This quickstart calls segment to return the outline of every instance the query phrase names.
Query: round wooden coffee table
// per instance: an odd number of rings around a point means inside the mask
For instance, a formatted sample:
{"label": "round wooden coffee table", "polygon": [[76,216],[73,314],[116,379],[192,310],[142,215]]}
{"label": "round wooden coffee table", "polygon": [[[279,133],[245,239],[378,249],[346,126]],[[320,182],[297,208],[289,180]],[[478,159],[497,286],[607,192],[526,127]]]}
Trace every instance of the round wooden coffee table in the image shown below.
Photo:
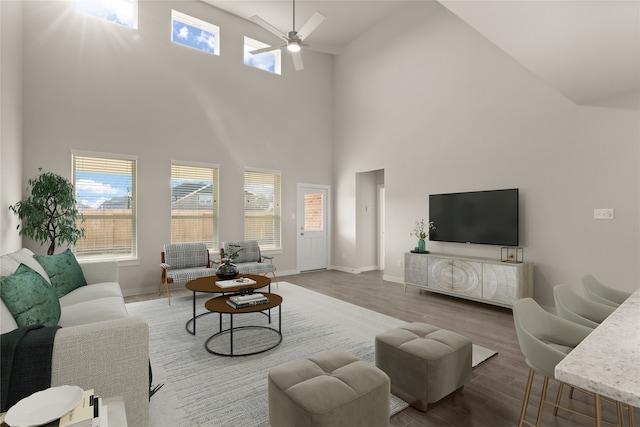
{"label": "round wooden coffee table", "polygon": [[[240,284],[230,287],[221,287],[216,283],[227,279],[220,279],[216,276],[209,276],[197,278],[186,283],[185,287],[193,292],[193,314],[192,318],[188,320],[185,326],[186,330],[194,336],[196,333],[196,319],[201,316],[212,313],[209,311],[196,315],[196,292],[209,293],[219,293],[223,294],[232,293],[237,293],[240,289],[247,288],[251,288],[256,289],[268,286],[268,292],[270,292],[271,278],[260,275],[242,274],[237,277],[250,279],[256,282],[255,284]],[[192,323],[192,329],[189,328]],[[223,317],[220,314],[220,319]]]}
{"label": "round wooden coffee table", "polygon": [[[216,355],[232,357],[237,356],[247,356],[262,353],[272,349],[279,345],[282,341],[281,324],[281,317],[282,311],[281,304],[283,300],[281,296],[273,293],[263,293],[269,299],[268,303],[242,308],[233,308],[226,302],[231,295],[209,299],[205,304],[205,308],[214,313],[228,314],[230,319],[229,328],[223,330],[222,321],[220,323],[220,331],[212,335],[206,340],[204,345],[206,350],[211,353]],[[261,329],[275,332],[278,336],[276,342],[264,348],[241,353],[234,353],[233,349],[234,339],[234,332],[243,329]],[[261,312],[267,311],[279,306],[278,329],[267,326],[251,325],[234,327],[233,322],[234,315]],[[230,337],[229,352],[225,353],[212,350],[209,346],[209,342],[227,333]]]}

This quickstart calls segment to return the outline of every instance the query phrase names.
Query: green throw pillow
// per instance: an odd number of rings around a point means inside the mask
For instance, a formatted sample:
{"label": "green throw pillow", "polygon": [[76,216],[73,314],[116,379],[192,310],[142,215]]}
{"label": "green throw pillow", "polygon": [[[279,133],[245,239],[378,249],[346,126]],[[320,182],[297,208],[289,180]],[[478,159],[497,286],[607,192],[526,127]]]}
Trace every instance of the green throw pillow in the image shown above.
{"label": "green throw pillow", "polygon": [[69,248],[65,252],[55,255],[34,255],[34,257],[43,268],[49,277],[52,285],[59,298],[78,288],[87,284],[81,268],[74,255]]}
{"label": "green throw pillow", "polygon": [[56,326],[60,318],[61,310],[58,298],[55,291],[41,275],[26,265],[21,264],[13,275],[0,277],[0,294],[2,299],[20,327],[35,325]]}

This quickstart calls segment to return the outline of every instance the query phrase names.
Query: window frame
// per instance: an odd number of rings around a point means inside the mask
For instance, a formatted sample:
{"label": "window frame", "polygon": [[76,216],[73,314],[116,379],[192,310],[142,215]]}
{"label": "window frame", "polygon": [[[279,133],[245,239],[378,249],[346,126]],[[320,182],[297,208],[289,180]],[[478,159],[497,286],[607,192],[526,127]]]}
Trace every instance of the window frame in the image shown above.
{"label": "window frame", "polygon": [[[244,174],[243,194],[244,228],[244,240],[257,240],[262,251],[282,251],[282,172],[278,170],[272,170],[249,167],[246,167]],[[264,244],[264,239],[256,238],[255,235],[247,234],[252,230],[248,230],[247,224],[248,220],[247,212],[257,212],[254,210],[247,210],[248,201],[247,198],[247,182],[248,174],[263,174],[273,176],[277,182],[274,182],[274,189],[272,215],[274,220],[277,219],[277,223],[271,232],[271,240],[270,244]],[[257,215],[249,215],[254,217]]]}
{"label": "window frame", "polygon": [[[220,27],[214,24],[184,13],[174,9],[171,9],[171,43],[182,46],[208,54],[216,56],[220,56]],[[212,52],[195,47],[181,42],[174,39],[174,22],[176,21],[182,23],[182,24],[191,26],[214,35],[214,51]]]}
{"label": "window frame", "polygon": [[[251,55],[247,49],[247,45],[252,50],[273,46],[268,44],[244,35],[243,52],[243,63],[248,66],[254,68],[265,71],[271,74],[282,75],[282,50],[276,47],[275,46],[273,51],[264,52],[257,55]],[[256,58],[263,55],[270,55],[274,56],[274,71],[264,68],[258,66],[253,64],[247,63],[247,58]]]}
{"label": "window frame", "polygon": [[[206,243],[209,250],[216,253],[220,247],[220,234],[219,230],[220,220],[220,206],[219,202],[220,180],[220,164],[214,164],[176,160],[171,160],[171,166],[170,183],[171,193],[170,197],[173,199],[173,193],[174,167],[210,169],[212,173],[212,180],[213,184],[212,195],[212,204],[211,217],[213,222],[212,229],[212,241],[190,239],[189,242],[202,242]],[[171,200],[170,216],[171,238],[171,243],[184,243],[174,241],[174,220],[173,205],[174,201]]]}
{"label": "window frame", "polygon": [[[82,205],[78,199],[81,195],[77,189],[77,171],[84,171],[76,166],[77,158],[98,159],[108,164],[108,161],[131,162],[132,169],[131,174],[131,187],[129,196],[131,213],[131,233],[130,238],[131,252],[125,256],[116,252],[107,252],[96,255],[84,254],[78,251],[78,243],[72,249],[79,261],[111,260],[122,261],[138,261],[138,206],[137,199],[138,187],[137,183],[138,171],[138,156],[132,155],[72,150],[71,153],[71,180],[76,190],[76,201],[79,211],[84,215],[84,225],[92,215],[88,215],[86,210],[81,208]],[[87,239],[90,232],[85,225],[85,240]]]}

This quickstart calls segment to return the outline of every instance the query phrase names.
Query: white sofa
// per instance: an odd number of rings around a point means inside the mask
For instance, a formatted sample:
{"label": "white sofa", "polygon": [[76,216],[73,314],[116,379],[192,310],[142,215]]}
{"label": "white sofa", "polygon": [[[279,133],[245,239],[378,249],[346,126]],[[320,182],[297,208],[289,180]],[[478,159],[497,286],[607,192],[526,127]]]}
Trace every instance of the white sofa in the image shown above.
{"label": "white sofa", "polygon": [[[87,284],[59,298],[61,314],[53,347],[52,362],[51,386],[75,385],[85,389],[94,389],[97,394],[104,397],[122,396],[125,402],[128,425],[134,427],[149,425],[149,327],[144,319],[128,315],[119,283],[117,261],[80,264]],[[51,284],[49,277],[28,248],[23,248],[18,251],[0,256],[0,276],[12,275],[21,263],[38,272]],[[4,302],[0,299],[0,332],[5,333],[16,329],[18,325]]]}

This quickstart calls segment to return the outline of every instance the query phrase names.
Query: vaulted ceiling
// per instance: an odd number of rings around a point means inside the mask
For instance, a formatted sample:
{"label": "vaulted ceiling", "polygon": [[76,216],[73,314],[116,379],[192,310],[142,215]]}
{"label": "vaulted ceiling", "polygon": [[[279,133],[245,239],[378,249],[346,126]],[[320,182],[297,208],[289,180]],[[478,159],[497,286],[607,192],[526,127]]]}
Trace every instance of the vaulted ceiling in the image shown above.
{"label": "vaulted ceiling", "polygon": [[[577,104],[583,105],[634,91],[640,91],[640,0],[567,0],[563,1],[541,0],[523,1],[441,0],[440,3],[548,84]],[[383,22],[385,17],[412,1],[398,0],[350,0],[296,0],[296,30],[317,10],[328,18],[308,37],[307,42],[344,47],[374,25]],[[292,2],[264,0],[246,1],[203,0],[215,7],[245,19],[257,15],[285,33],[292,29]]]}

